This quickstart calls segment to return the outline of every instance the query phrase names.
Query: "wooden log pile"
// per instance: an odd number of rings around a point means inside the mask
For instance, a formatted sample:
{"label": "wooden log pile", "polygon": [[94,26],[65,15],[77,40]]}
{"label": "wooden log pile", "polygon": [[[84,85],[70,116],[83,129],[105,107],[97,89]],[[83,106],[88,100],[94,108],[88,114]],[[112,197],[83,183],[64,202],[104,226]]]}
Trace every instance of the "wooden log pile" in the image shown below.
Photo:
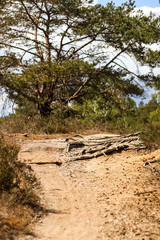
{"label": "wooden log pile", "polygon": [[139,133],[134,133],[136,134],[125,135],[121,136],[121,135],[98,134],[94,135],[84,136],[77,135],[71,138],[66,139],[67,143],[67,149],[66,153],[69,161],[83,160],[95,158],[100,156],[109,154],[117,151],[124,150],[133,150],[137,149],[137,150],[145,148],[144,144],[140,141],[139,137]]}

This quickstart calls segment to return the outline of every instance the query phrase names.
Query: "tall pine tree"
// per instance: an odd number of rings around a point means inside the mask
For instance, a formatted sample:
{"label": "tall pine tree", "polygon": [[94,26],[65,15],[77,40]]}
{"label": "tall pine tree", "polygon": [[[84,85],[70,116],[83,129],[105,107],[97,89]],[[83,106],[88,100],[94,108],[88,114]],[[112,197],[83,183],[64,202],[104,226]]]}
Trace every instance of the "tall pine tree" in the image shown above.
{"label": "tall pine tree", "polygon": [[[16,101],[22,98],[31,101],[35,103],[41,115],[46,116],[50,115],[53,104],[67,104],[83,95],[88,94],[89,88],[93,87],[90,92],[94,91],[94,86],[100,86],[105,84],[105,91],[110,89],[119,88],[128,94],[140,92],[134,80],[135,73],[130,77],[131,72],[125,67],[117,65],[117,59],[125,53],[134,56],[137,60],[142,61],[146,55],[146,45],[157,42],[157,35],[156,30],[158,21],[150,16],[146,17],[142,13],[134,14],[134,2],[130,1],[117,8],[113,3],[108,3],[105,7],[100,5],[94,5],[92,0],[30,0],[7,0],[0,3],[4,6],[0,11],[0,42],[1,54],[0,67],[1,73],[0,84],[8,93],[10,98]],[[126,87],[126,78],[128,78],[128,87]],[[117,84],[119,78],[121,84]],[[125,81],[124,88],[122,81]],[[102,93],[104,88],[101,88]]]}

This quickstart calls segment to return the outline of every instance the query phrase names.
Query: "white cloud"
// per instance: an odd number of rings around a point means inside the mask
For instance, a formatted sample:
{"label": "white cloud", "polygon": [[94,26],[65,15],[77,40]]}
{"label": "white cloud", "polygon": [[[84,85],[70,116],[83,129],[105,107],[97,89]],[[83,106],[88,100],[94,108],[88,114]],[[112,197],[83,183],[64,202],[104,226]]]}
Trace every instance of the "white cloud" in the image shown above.
{"label": "white cloud", "polygon": [[7,98],[7,94],[3,91],[1,89],[0,96],[0,117],[4,117],[14,112],[14,108],[15,106],[13,102],[12,102]]}
{"label": "white cloud", "polygon": [[[147,66],[142,66],[136,62],[136,60],[130,56],[130,57],[124,54],[125,55],[121,56],[119,64],[120,64],[125,67],[127,66],[128,69],[132,72],[136,73],[137,75],[142,74],[142,75],[145,74],[149,73],[152,70]],[[137,80],[144,88],[145,92],[144,97],[146,98],[134,98],[134,99],[137,103],[137,104],[142,100],[146,103],[151,99],[151,95],[156,92],[154,88],[144,87],[144,84],[141,82],[140,82]],[[147,16],[149,16],[151,12],[157,17],[159,17],[160,15],[160,7],[153,8],[145,6],[140,8],[135,8],[135,10],[134,14],[136,14],[138,10],[144,11],[142,12]],[[153,51],[155,50],[159,50],[160,52],[160,45],[157,44],[153,44],[149,46]],[[153,70],[154,75],[158,75],[160,71],[160,67],[159,69],[158,67]],[[122,65],[122,60],[125,63],[123,64]]]}
{"label": "white cloud", "polygon": [[[93,0],[93,3],[90,5],[94,5],[98,3],[98,0]],[[82,0],[82,1],[85,6],[89,5],[86,3],[86,0]]]}
{"label": "white cloud", "polygon": [[143,11],[145,15],[149,15],[151,12],[155,14],[157,17],[160,16],[160,7],[152,8],[153,7],[143,6],[145,7],[137,8],[135,9],[138,10],[142,10]]}

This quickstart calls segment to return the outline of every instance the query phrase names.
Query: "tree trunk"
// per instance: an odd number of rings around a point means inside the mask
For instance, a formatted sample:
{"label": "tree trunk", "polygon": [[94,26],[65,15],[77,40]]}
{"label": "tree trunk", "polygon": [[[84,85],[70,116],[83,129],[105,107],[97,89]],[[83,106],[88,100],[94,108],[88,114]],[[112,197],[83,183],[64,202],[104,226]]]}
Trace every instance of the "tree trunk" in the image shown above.
{"label": "tree trunk", "polygon": [[46,118],[50,116],[52,110],[51,105],[51,104],[47,102],[42,104],[40,102],[38,105],[38,109],[41,116]]}
{"label": "tree trunk", "polygon": [[69,161],[82,160],[89,159],[93,158],[112,153],[116,151],[122,150],[141,149],[142,149],[146,148],[139,138],[139,133],[134,133],[136,134],[124,135],[126,136],[117,135],[101,134],[86,136],[85,137],[81,136],[76,136],[65,140],[68,141],[67,154],[69,158]]}

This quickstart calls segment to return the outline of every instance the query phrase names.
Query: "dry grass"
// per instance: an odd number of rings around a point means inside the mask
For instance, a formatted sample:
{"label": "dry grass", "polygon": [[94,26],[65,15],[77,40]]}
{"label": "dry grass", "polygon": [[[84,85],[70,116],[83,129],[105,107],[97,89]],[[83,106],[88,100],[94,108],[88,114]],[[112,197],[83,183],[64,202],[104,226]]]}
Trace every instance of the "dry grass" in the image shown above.
{"label": "dry grass", "polygon": [[53,114],[49,117],[47,118],[43,118],[37,114],[36,113],[31,116],[24,115],[23,113],[19,114],[14,114],[5,118],[0,118],[0,131],[4,131],[11,134],[19,133],[38,134],[48,134],[46,135],[55,134],[68,134],[73,132],[77,133],[89,131],[96,131],[94,132],[101,131],[114,132],[118,132],[122,131],[122,127],[116,129],[116,127],[112,127],[110,123],[106,121],[107,122],[101,123],[100,119],[92,118],[88,118],[84,119],[79,117],[80,116],[72,116],[66,117],[65,115],[61,114]]}
{"label": "dry grass", "polygon": [[11,239],[15,239],[15,237],[22,233],[27,234],[30,232],[30,228],[29,225],[30,221],[32,221],[34,214],[34,210],[29,207],[30,206],[25,206],[19,203],[15,203],[14,199],[11,199],[11,194],[4,193],[2,197],[1,195],[0,208],[1,211],[0,216],[0,239],[5,239],[3,240]]}
{"label": "dry grass", "polygon": [[20,234],[31,234],[29,224],[36,218],[37,214],[41,214],[42,209],[39,202],[39,198],[37,194],[38,187],[39,185],[34,175],[30,168],[23,163],[19,162],[17,156],[19,151],[19,147],[8,138],[0,134],[0,239],[7,240],[7,239],[11,240],[16,239],[15,237]]}

